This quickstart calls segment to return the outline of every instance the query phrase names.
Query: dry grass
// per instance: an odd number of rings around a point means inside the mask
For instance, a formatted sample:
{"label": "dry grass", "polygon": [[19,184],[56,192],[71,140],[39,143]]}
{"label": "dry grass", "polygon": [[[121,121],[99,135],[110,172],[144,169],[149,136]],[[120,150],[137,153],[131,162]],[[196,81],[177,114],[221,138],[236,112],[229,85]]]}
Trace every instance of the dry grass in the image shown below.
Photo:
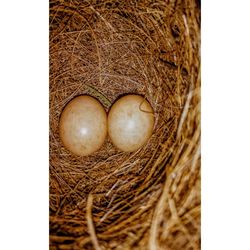
{"label": "dry grass", "polygon": [[[62,0],[50,2],[50,249],[144,249],[156,250],[200,249],[200,50],[200,5],[194,0],[172,1],[154,0],[145,0],[99,1]],[[133,153],[124,153],[119,151],[107,140],[101,150],[88,157],[74,156],[62,146],[58,133],[58,124],[60,113],[68,101],[79,94],[89,94],[99,99],[107,110],[118,97],[127,93],[136,93],[144,96],[148,99],[155,111],[156,122],[153,136],[145,146]]]}

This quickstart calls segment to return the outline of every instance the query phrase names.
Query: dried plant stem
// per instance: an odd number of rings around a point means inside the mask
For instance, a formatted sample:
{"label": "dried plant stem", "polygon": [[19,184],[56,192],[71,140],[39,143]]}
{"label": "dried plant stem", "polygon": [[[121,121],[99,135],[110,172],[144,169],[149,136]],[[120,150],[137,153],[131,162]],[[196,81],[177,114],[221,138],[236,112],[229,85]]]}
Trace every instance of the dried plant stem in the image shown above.
{"label": "dried plant stem", "polygon": [[92,210],[93,198],[92,194],[89,194],[87,201],[87,209],[86,216],[88,227],[89,232],[93,245],[95,249],[96,250],[101,250],[100,246],[99,245],[95,231],[95,229],[92,218]]}

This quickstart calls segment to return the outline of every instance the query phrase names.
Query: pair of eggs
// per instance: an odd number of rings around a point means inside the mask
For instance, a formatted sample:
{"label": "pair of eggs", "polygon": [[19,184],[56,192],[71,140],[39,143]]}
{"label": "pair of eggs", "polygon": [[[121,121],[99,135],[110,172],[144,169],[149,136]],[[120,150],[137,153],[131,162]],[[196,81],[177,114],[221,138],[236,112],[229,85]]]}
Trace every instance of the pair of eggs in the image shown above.
{"label": "pair of eggs", "polygon": [[115,102],[107,115],[105,110],[101,103],[93,97],[86,95],[78,96],[69,102],[64,109],[61,115],[59,125],[59,131],[60,137],[65,147],[74,154],[81,156],[86,156],[91,154],[98,150],[103,144],[108,133],[113,144],[119,149],[126,152],[131,152],[136,150],[145,144],[152,134],[154,125],[154,116],[152,107],[142,96],[130,94],[122,97]]}

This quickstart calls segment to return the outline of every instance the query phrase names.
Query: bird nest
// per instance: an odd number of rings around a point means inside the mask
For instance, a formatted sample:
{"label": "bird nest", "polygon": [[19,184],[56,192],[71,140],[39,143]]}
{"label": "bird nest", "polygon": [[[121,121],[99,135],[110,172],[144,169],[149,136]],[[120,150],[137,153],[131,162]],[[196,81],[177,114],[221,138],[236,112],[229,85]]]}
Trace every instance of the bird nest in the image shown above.
{"label": "bird nest", "polygon": [[[200,249],[200,50],[200,3],[194,0],[173,1],[153,0],[60,0],[56,1],[50,0],[50,7],[50,223],[50,249],[144,249],[157,250]],[[65,106],[72,98],[82,94],[88,94],[98,99],[108,111],[117,98],[125,94],[138,94],[144,96],[151,104],[155,113],[155,126],[153,134],[148,143],[135,152],[129,153],[121,152],[113,146],[108,137],[101,149],[90,156],[82,157],[74,155],[64,148],[59,137],[58,125],[61,112]]]}

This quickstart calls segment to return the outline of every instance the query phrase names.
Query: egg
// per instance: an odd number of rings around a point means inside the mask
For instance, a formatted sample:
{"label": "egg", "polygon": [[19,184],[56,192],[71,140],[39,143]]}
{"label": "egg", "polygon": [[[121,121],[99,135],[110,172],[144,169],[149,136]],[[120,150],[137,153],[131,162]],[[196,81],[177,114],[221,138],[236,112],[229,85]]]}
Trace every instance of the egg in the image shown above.
{"label": "egg", "polygon": [[151,106],[147,100],[139,95],[130,94],[122,97],[115,102],[111,108],[108,117],[108,133],[111,140],[116,147],[121,150],[127,152],[131,152],[136,150],[143,146],[148,140],[151,136],[153,132],[154,124],[154,112]]}
{"label": "egg", "polygon": [[80,96],[76,97],[67,104],[62,113],[60,118],[59,125],[59,131],[60,137],[64,146],[70,151],[75,154],[81,156],[86,156],[92,154],[100,148],[104,142],[107,134],[107,115],[101,103],[94,98],[85,94]]}

